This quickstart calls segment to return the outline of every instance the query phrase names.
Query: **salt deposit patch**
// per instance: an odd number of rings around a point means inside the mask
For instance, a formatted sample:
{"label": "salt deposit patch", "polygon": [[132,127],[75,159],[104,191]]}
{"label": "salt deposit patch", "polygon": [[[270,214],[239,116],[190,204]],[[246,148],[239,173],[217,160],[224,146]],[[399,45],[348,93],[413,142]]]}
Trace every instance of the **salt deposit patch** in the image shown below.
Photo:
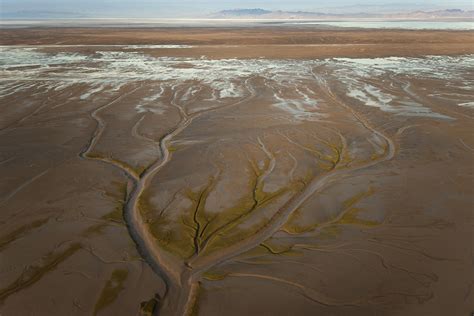
{"label": "salt deposit patch", "polygon": [[[197,82],[182,95],[182,100],[192,100],[201,90],[200,85],[206,85],[206,96],[208,101],[217,101],[230,98],[241,98],[248,94],[248,88],[243,82],[249,78],[262,78],[271,87],[275,88],[275,106],[286,111],[297,119],[312,120],[319,118],[317,97],[309,86],[323,83],[316,81],[313,71],[322,66],[331,70],[322,76],[333,76],[335,82],[342,82],[348,96],[357,100],[368,106],[377,107],[381,110],[398,115],[442,118],[443,116],[433,112],[430,108],[407,96],[396,96],[389,91],[367,83],[367,80],[377,80],[382,77],[391,80],[408,77],[425,78],[432,78],[446,81],[451,85],[459,86],[468,94],[474,82],[474,55],[455,57],[432,56],[424,58],[393,58],[355,59],[341,58],[311,61],[254,59],[248,60],[231,59],[213,60],[202,58],[154,57],[137,50],[144,49],[175,48],[191,48],[185,45],[117,45],[117,50],[99,50],[93,55],[65,52],[45,53],[38,47],[0,47],[0,96],[3,97],[24,91],[37,84],[42,85],[47,89],[62,90],[77,84],[87,84],[91,88],[80,96],[84,101],[103,91],[118,91],[124,85],[131,82],[146,81],[166,82],[176,87],[193,81]],[[137,107],[137,111],[161,111],[149,105],[159,98],[162,92],[159,84],[156,92],[151,90],[151,96],[146,96]],[[472,102],[461,102],[460,106],[472,107]],[[280,87],[288,87],[284,94],[279,92]]]}
{"label": "salt deposit patch", "polygon": [[474,102],[466,102],[464,103],[459,103],[458,105],[463,107],[467,107],[474,108]]}

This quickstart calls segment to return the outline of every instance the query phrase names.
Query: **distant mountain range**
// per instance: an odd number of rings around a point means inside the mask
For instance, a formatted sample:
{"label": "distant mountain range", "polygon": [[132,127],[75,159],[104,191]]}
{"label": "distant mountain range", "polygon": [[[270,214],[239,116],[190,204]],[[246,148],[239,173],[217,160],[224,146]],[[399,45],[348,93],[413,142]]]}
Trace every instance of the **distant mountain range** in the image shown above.
{"label": "distant mountain range", "polygon": [[242,9],[224,10],[210,15],[211,18],[229,19],[233,18],[252,19],[320,19],[324,20],[333,19],[412,19],[421,20],[444,19],[474,19],[474,10],[466,11],[458,9],[451,9],[432,11],[419,11],[395,13],[367,13],[363,12],[357,13],[329,13],[319,12],[297,11],[272,11],[259,8],[253,9]]}
{"label": "distant mountain range", "polygon": [[239,9],[227,10],[223,10],[217,13],[217,15],[224,16],[256,16],[269,15],[275,12],[267,10],[256,8],[254,9]]}
{"label": "distant mountain range", "polygon": [[[341,20],[364,19],[382,19],[387,20],[391,19],[396,20],[404,19],[413,20],[439,20],[443,19],[450,20],[470,20],[474,21],[474,10],[449,9],[439,10],[425,10],[409,9],[403,6],[391,6],[382,5],[378,6],[365,6],[335,7],[331,11],[321,10],[320,12],[302,11],[295,11],[269,10],[261,8],[248,8],[225,10],[210,14],[206,12],[184,15],[182,17],[196,18],[227,19],[297,19],[320,20]],[[0,19],[65,19],[88,18],[99,18],[103,17],[112,18],[118,15],[113,13],[107,14],[103,14],[85,11],[81,12],[38,10],[6,11],[0,9]],[[149,11],[150,12],[130,13],[119,15],[124,17],[143,18],[161,18],[169,16]]]}

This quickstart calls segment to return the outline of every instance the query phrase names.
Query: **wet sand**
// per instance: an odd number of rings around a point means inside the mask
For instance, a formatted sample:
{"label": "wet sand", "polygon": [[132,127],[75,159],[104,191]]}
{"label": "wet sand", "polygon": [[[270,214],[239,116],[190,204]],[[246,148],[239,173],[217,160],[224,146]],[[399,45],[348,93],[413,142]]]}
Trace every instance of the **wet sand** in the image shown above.
{"label": "wet sand", "polygon": [[456,315],[467,315],[474,310],[473,177],[474,51],[472,32],[325,30],[308,28],[264,27],[232,29],[193,28],[189,29],[0,29],[0,134],[0,315]]}

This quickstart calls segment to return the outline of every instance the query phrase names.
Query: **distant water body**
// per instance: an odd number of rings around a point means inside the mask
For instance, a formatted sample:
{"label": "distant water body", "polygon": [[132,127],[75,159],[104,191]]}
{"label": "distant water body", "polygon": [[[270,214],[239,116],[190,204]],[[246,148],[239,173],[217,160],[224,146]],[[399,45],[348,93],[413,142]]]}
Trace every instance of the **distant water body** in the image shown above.
{"label": "distant water body", "polygon": [[296,25],[323,28],[331,27],[385,29],[442,30],[474,30],[474,20],[470,21],[334,21],[308,20],[258,19],[149,19],[122,19],[118,18],[104,19],[42,19],[30,20],[0,19],[0,28],[47,27],[126,27],[130,28],[147,27],[243,27],[266,26],[270,25],[277,26],[292,26]]}
{"label": "distant water body", "polygon": [[386,29],[394,29],[435,30],[474,30],[474,21],[317,21],[302,21],[300,22],[291,22],[286,24],[303,25],[325,25],[349,28],[363,28]]}

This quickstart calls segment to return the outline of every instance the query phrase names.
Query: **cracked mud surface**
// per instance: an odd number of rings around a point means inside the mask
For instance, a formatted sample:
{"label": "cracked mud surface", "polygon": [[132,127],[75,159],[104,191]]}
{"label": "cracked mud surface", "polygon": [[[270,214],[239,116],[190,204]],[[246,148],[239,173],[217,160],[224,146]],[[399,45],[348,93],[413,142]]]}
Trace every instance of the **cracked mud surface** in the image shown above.
{"label": "cracked mud surface", "polygon": [[[434,56],[428,46],[420,57],[409,53],[387,58],[382,46],[380,56],[343,55],[288,58],[299,46],[284,48],[275,58],[272,45],[257,48],[269,54],[265,59],[239,54],[250,46],[239,46],[231,57],[229,45],[220,56],[202,56],[204,52],[220,47],[192,46],[177,40],[176,45],[140,45],[124,36],[130,45],[113,43],[78,46],[65,45],[53,30],[50,40],[40,35],[40,46],[1,46],[0,67],[0,314],[6,315],[466,315],[474,310],[473,188],[474,50]],[[406,36],[427,38],[450,32],[400,32]],[[466,32],[453,32],[452,41],[458,40]],[[10,39],[29,31],[10,32]],[[295,32],[296,39],[310,36]],[[344,31],[339,36],[349,36],[352,31]]]}

